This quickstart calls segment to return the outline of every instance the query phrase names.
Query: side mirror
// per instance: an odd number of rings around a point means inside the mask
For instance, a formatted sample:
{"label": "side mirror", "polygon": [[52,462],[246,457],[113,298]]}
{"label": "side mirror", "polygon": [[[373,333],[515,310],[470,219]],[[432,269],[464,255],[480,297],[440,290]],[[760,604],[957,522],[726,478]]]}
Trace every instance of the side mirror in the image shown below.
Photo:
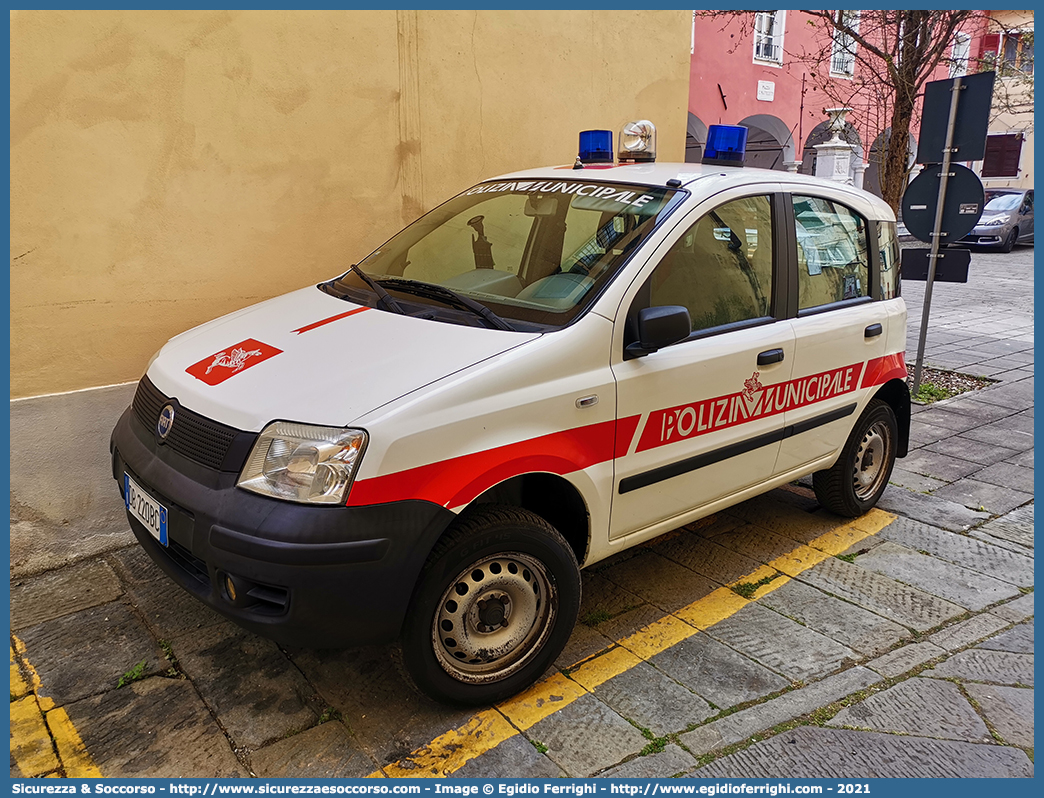
{"label": "side mirror", "polygon": [[650,354],[687,338],[691,332],[691,320],[687,308],[680,306],[657,306],[643,309],[638,313],[638,341],[630,344],[625,348],[624,359],[632,359]]}

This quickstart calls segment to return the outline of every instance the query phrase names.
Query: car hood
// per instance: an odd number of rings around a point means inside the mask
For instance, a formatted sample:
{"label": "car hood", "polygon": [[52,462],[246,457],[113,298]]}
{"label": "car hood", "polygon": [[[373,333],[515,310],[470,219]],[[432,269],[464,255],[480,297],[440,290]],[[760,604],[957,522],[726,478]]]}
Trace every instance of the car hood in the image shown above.
{"label": "car hood", "polygon": [[519,333],[458,325],[404,316],[343,301],[310,286],[212,321],[171,339],[160,351],[146,373],[159,390],[186,408],[241,430],[258,431],[274,419],[343,427],[376,408],[449,375],[539,337],[536,333]]}

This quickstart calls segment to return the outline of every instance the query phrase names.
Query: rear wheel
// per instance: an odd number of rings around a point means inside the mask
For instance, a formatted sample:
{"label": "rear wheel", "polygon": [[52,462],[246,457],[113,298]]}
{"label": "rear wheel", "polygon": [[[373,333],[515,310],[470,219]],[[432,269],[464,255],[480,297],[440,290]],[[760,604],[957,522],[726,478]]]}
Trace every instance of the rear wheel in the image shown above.
{"label": "rear wheel", "polygon": [[563,649],[575,624],[580,602],[580,574],[574,553],[561,534],[539,516],[514,507],[489,506],[463,516],[431,552],[414,594],[403,630],[402,659],[410,678],[419,689],[436,700],[454,704],[472,705],[493,703],[520,691],[538,679]]}
{"label": "rear wheel", "polygon": [[879,399],[874,399],[868,405],[854,427],[836,463],[830,468],[813,474],[813,485],[817,498],[822,506],[839,515],[853,517],[863,514],[874,506],[887,487],[896,456],[898,435],[896,418],[890,405]]}

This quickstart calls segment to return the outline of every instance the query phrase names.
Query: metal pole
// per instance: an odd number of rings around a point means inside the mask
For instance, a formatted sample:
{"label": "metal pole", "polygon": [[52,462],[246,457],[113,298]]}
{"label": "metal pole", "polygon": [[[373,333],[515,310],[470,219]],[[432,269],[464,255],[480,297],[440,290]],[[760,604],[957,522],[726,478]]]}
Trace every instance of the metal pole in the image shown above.
{"label": "metal pole", "polygon": [[939,253],[943,212],[950,167],[957,108],[962,87],[962,77],[955,77],[952,89],[951,102],[943,152],[940,181],[929,262],[929,268],[926,283],[912,392],[915,396],[920,387],[923,367],[923,362],[933,285]]}

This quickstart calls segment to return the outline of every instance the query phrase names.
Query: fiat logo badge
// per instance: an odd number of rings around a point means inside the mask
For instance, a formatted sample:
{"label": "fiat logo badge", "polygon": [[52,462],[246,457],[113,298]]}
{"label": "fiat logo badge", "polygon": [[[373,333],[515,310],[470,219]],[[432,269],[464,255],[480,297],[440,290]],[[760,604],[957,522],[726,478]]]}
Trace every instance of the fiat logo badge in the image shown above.
{"label": "fiat logo badge", "polygon": [[167,404],[161,410],[157,424],[156,431],[160,441],[165,441],[171,430],[174,422],[175,412],[175,407],[171,404]]}

